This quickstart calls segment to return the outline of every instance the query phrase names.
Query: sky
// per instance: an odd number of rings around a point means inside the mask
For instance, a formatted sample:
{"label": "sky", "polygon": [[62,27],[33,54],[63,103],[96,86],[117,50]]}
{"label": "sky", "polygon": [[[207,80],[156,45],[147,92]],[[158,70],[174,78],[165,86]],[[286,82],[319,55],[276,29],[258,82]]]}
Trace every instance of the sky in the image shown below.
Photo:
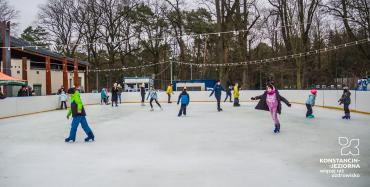
{"label": "sky", "polygon": [[31,25],[37,20],[37,16],[39,9],[39,5],[44,4],[48,1],[46,0],[8,0],[9,4],[14,8],[19,11],[19,15],[17,20],[19,23],[19,25],[17,31],[18,33],[22,33],[23,30],[27,27]]}

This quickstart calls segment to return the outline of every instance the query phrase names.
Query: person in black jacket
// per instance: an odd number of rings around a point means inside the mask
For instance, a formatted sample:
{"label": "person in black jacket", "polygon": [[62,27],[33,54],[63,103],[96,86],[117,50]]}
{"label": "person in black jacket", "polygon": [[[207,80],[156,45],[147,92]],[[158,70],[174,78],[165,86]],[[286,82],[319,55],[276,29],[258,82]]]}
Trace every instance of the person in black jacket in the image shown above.
{"label": "person in black jacket", "polygon": [[271,84],[267,84],[266,91],[262,95],[250,98],[253,100],[260,100],[255,108],[255,109],[260,110],[270,111],[275,126],[274,133],[276,133],[280,132],[280,123],[278,119],[278,114],[281,114],[281,101],[283,101],[287,106],[291,107],[291,105],[287,99],[280,95],[278,90]]}
{"label": "person in black jacket", "polygon": [[338,101],[340,106],[342,103],[344,107],[344,111],[345,115],[341,118],[344,119],[350,119],[350,112],[349,105],[351,104],[351,100],[350,95],[351,97],[351,92],[350,92],[348,87],[344,87],[342,96],[341,97]]}
{"label": "person in black jacket", "polygon": [[115,82],[111,90],[112,98],[111,97],[112,104],[112,108],[113,106],[114,102],[116,107],[118,106],[118,94],[119,90],[117,86],[117,82],[116,84]]}
{"label": "person in black jacket", "polygon": [[144,101],[145,103],[145,98],[146,92],[145,91],[145,87],[144,83],[143,83],[140,88],[141,100],[141,105],[144,106],[145,106]]}

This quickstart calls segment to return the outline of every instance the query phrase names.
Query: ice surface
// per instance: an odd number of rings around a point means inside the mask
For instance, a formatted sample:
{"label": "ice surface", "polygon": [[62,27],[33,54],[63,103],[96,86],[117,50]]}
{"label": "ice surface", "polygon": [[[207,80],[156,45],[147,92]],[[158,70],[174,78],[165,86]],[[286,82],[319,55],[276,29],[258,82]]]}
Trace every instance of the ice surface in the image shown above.
{"label": "ice surface", "polygon": [[[268,112],[254,110],[255,103],[242,103],[241,108],[235,108],[229,103],[223,103],[224,112],[216,112],[216,103],[190,103],[187,117],[177,117],[179,106],[174,104],[163,104],[164,112],[157,109],[150,113],[148,104],[143,107],[138,104],[123,104],[118,107],[95,105],[86,107],[88,121],[96,136],[96,141],[91,143],[83,142],[85,135],[79,126],[76,143],[64,143],[64,139],[69,133],[70,122],[65,117],[67,111],[55,111],[4,119],[0,120],[0,187],[25,186],[50,187],[55,186],[83,186],[100,187],[104,186],[135,187],[204,187],[289,186],[370,186],[370,115],[352,114],[352,120],[341,120],[342,111],[314,107],[315,119],[305,119],[305,105],[293,105],[292,108],[283,107],[283,113],[280,117],[281,125],[281,133],[277,135],[273,133],[273,125]],[[329,168],[319,162],[319,158],[341,158],[338,137],[360,138],[360,141],[360,164],[361,168],[353,171],[361,174],[361,178],[333,178],[319,171]]]}

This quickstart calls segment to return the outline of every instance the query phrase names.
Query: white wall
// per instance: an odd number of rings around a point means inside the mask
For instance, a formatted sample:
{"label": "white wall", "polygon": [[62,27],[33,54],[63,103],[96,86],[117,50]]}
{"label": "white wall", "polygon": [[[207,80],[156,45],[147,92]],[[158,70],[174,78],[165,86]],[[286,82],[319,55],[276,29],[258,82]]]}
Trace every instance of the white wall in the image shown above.
{"label": "white wall", "polygon": [[[7,98],[3,100],[0,100],[0,118],[8,117],[39,112],[54,110],[59,107],[59,96],[52,96],[20,97]],[[324,91],[319,90],[316,101],[316,105],[334,107],[340,107],[337,102],[343,92],[341,91],[332,90]],[[352,103],[350,107],[352,109],[363,112],[370,113],[370,92],[359,92],[352,91]],[[281,90],[280,93],[291,102],[300,103],[305,103],[306,100],[309,94],[309,90]],[[215,101],[214,96],[209,97],[210,91],[189,91],[190,98],[191,102],[211,102]],[[100,93],[87,93],[85,94],[81,94],[84,104],[100,104]],[[141,97],[139,92],[124,92],[122,96],[123,102],[140,102]],[[261,94],[263,93],[263,91],[257,90],[250,90],[246,91],[240,91],[240,101],[245,102],[250,100],[250,98]],[[159,102],[167,102],[167,94],[164,92],[159,92]],[[175,92],[172,97],[172,101],[176,101],[180,92]],[[223,98],[226,96],[223,92]]]}

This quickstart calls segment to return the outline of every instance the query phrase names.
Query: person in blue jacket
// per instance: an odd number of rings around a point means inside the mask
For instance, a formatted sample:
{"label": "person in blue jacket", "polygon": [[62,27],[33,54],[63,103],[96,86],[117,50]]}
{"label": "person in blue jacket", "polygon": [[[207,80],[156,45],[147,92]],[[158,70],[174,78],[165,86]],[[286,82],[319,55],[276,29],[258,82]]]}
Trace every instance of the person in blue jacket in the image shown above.
{"label": "person in blue jacket", "polygon": [[214,93],[215,95],[215,97],[217,101],[217,109],[219,112],[223,110],[222,109],[220,105],[222,91],[226,91],[225,90],[221,84],[220,80],[218,80],[211,93],[209,97],[211,97]]}
{"label": "person in blue jacket", "polygon": [[184,86],[183,90],[179,96],[177,103],[178,104],[179,104],[181,100],[181,105],[180,110],[178,114],[178,118],[179,117],[183,114],[185,117],[186,115],[186,109],[190,101],[190,97],[188,93],[187,92],[187,88],[185,87]]}
{"label": "person in blue jacket", "polygon": [[225,96],[224,102],[226,102],[229,97],[230,104],[232,101],[232,96],[231,91],[233,90],[233,86],[231,85],[230,84],[226,91],[226,98]]}

